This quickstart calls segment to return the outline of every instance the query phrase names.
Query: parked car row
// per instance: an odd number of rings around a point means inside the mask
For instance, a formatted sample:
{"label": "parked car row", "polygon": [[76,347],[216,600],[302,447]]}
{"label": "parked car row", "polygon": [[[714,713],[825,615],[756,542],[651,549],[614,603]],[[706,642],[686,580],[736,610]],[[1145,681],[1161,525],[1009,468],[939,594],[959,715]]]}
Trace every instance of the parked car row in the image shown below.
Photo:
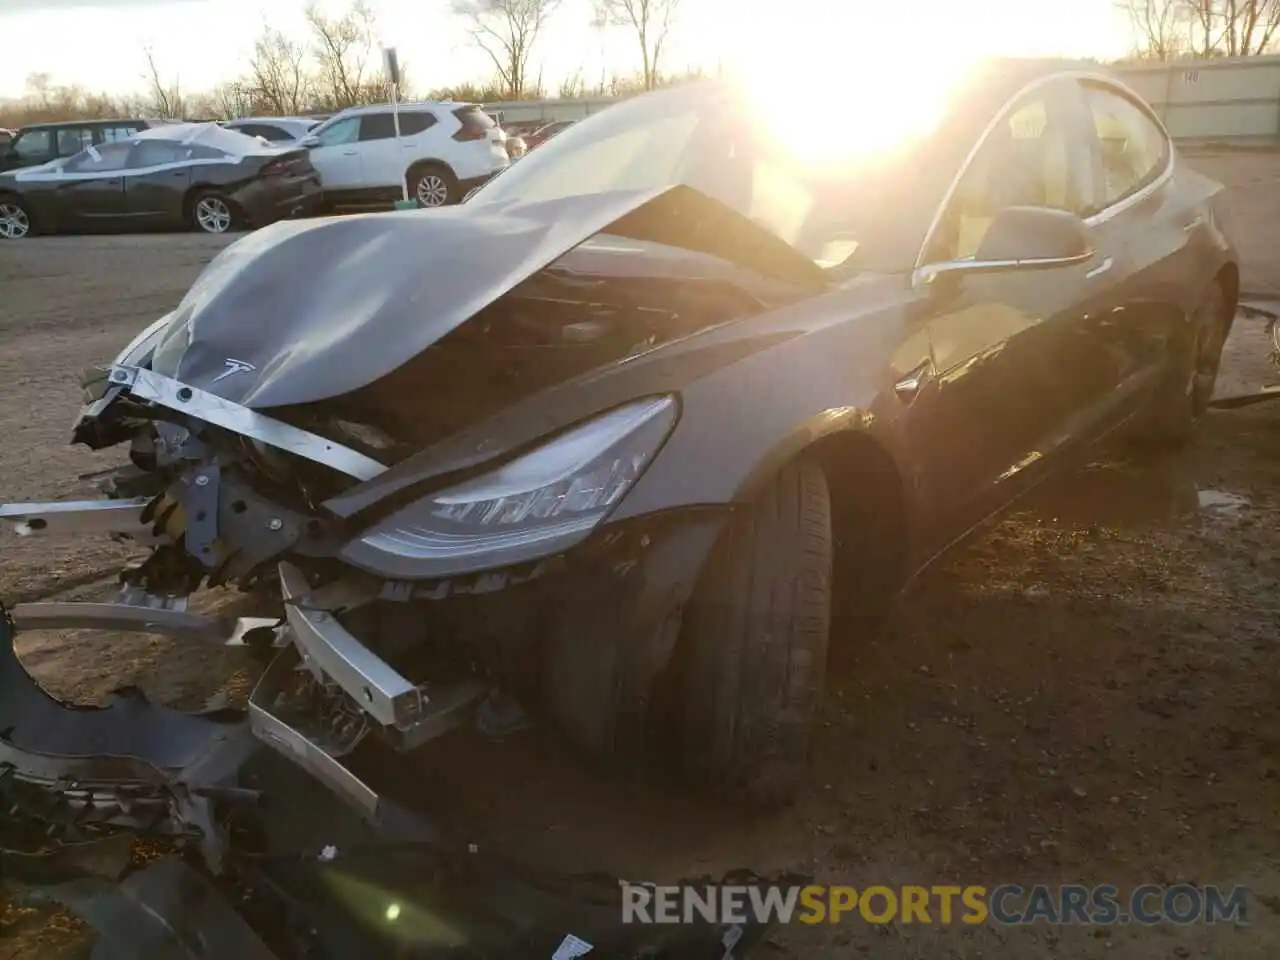
{"label": "parked car row", "polygon": [[[327,210],[383,208],[407,195],[426,208],[461,202],[469,192],[504,170],[524,149],[510,144],[502,128],[478,104],[427,101],[401,104],[396,112],[390,105],[357,106],[323,120],[313,117],[246,118],[220,123],[186,124],[144,119],[39,124],[21,129],[0,156],[0,205],[0,239],[21,239],[34,233],[150,229],[181,223],[215,234],[237,226],[258,226],[283,216]],[[294,205],[280,176],[284,170],[315,183],[315,190]],[[201,216],[214,201],[204,193],[216,194],[217,215]],[[162,189],[154,177],[168,178]]]}
{"label": "parked car row", "polygon": [[282,218],[318,212],[322,199],[321,181],[305,148],[267,145],[262,140],[209,123],[199,124],[166,124],[139,131],[127,139],[90,144],[73,156],[0,174],[0,239],[22,239],[34,232],[97,232],[180,227],[184,224],[207,233],[222,234],[237,226],[260,226]]}

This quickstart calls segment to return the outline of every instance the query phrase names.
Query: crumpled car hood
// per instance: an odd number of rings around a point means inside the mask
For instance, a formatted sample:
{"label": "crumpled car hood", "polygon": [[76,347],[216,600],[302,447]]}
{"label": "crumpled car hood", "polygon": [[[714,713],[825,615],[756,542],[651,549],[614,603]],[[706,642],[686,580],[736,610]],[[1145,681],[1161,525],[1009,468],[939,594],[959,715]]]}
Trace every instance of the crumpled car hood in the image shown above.
{"label": "crumpled car hood", "polygon": [[157,372],[253,408],[310,403],[351,392],[388,374],[572,248],[600,232],[680,246],[750,266],[770,275],[820,288],[827,282],[821,269],[789,245],[726,206],[690,188],[681,186],[663,189],[607,192],[534,203],[474,202],[435,210],[280,223],[242,238],[213,260],[173,313],[151,363]]}

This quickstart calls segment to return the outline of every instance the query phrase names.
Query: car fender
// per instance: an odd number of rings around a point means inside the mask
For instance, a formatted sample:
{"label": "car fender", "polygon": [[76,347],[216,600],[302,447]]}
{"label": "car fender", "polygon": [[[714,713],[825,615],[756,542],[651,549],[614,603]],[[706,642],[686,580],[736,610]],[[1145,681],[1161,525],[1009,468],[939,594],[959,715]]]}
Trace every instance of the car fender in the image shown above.
{"label": "car fender", "polygon": [[396,557],[373,544],[416,522],[417,512],[428,508],[429,492],[460,472],[472,473],[504,459],[503,448],[513,451],[580,420],[642,396],[663,393],[679,395],[681,412],[677,424],[639,479],[599,529],[690,508],[731,506],[749,499],[755,489],[791,457],[822,438],[853,429],[872,432],[882,446],[896,435],[892,425],[900,406],[880,386],[885,359],[901,335],[902,310],[896,305],[859,313],[860,297],[847,295],[803,301],[758,322],[747,320],[624,363],[536,398],[455,437],[426,458],[436,464],[435,481],[427,478],[418,499],[408,499],[406,485],[396,483],[370,504],[367,497],[379,487],[376,481],[326,503],[327,509],[361,531],[340,553],[347,562],[379,575],[413,580],[429,575],[411,558]]}

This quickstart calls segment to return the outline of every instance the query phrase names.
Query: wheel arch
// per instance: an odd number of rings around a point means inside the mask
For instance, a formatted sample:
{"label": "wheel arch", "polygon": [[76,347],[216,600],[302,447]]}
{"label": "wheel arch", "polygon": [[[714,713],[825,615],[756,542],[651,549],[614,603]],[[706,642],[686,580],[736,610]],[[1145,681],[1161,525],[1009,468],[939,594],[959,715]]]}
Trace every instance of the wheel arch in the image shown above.
{"label": "wheel arch", "polygon": [[838,612],[878,620],[909,575],[912,542],[908,494],[903,472],[888,445],[875,433],[872,415],[858,408],[845,408],[825,412],[805,422],[773,446],[762,456],[740,487],[735,502],[749,502],[788,461],[805,458],[815,461],[827,477],[835,545],[834,596],[844,609]]}
{"label": "wheel arch", "polygon": [[201,195],[208,193],[215,193],[228,204],[234,214],[242,220],[245,218],[245,211],[225,189],[215,184],[207,182],[198,182],[190,185],[185,191],[182,198],[182,213],[184,220],[189,221],[192,217],[194,201]]}
{"label": "wheel arch", "polygon": [[423,167],[434,166],[441,167],[457,180],[457,174],[453,167],[446,161],[438,157],[419,157],[406,165],[404,177],[405,175],[406,182],[411,173],[415,170]]}

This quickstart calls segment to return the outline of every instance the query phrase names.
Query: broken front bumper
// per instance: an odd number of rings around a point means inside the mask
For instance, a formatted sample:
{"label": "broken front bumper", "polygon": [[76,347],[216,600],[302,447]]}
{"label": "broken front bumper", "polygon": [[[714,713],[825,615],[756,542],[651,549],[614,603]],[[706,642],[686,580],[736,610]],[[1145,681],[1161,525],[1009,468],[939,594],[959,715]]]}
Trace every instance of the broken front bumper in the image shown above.
{"label": "broken front bumper", "polygon": [[[399,955],[456,960],[520,960],[579,957],[714,960],[743,957],[765,932],[759,923],[650,926],[623,923],[620,885],[608,876],[557,877],[533,872],[467,843],[453,843],[345,770],[331,748],[300,733],[272,709],[305,656],[291,647],[281,651],[254,692],[249,716],[233,711],[191,716],[148,703],[137,691],[122,691],[102,708],[71,707],[52,698],[24,671],[15,653],[15,619],[5,613],[0,622],[0,793],[9,814],[0,825],[0,867],[6,880],[36,885],[37,898],[65,905],[97,930],[104,954],[124,960],[264,960]],[[202,852],[204,865],[168,855],[124,878],[134,835],[160,839]],[[236,829],[254,823],[252,850],[241,850]],[[765,880],[745,873],[719,882],[757,885]],[[315,777],[346,803],[312,789]],[[787,874],[767,882],[790,885],[805,881]],[[270,763],[283,755],[298,765]],[[280,752],[261,750],[259,738]]]}

